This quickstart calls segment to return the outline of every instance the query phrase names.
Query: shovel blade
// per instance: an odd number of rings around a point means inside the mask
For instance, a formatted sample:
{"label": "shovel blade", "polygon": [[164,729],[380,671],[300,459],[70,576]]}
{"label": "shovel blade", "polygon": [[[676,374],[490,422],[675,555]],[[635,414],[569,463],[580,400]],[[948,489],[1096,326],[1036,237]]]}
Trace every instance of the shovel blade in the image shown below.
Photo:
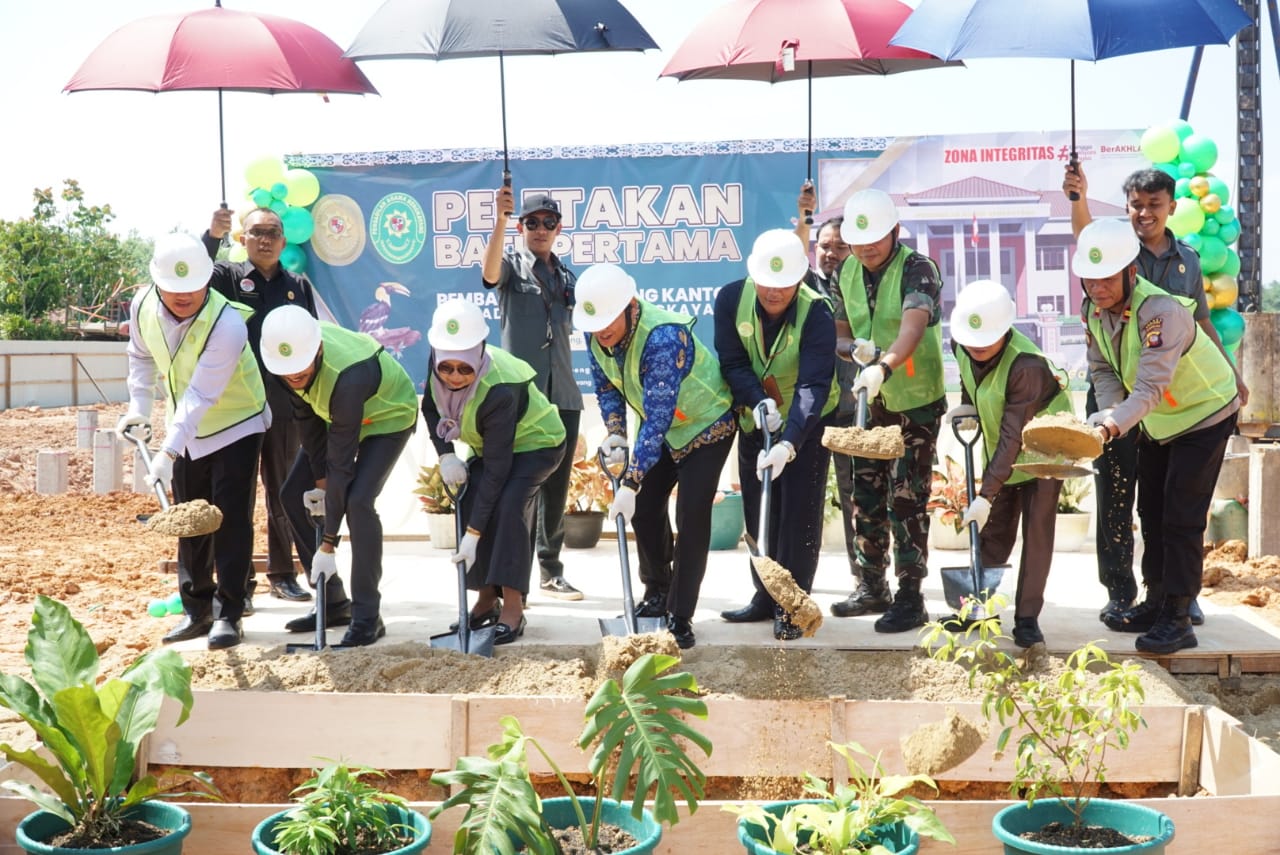
{"label": "shovel blade", "polygon": [[306,652],[319,652],[327,648],[323,646],[318,646],[314,643],[309,644],[297,643],[291,643],[286,645],[286,652],[290,654]]}
{"label": "shovel blade", "polygon": [[[598,622],[602,636],[624,637],[632,634],[628,631],[625,618],[621,616],[614,618],[599,618]],[[649,634],[658,632],[666,629],[665,621],[661,618],[647,617],[635,617],[636,634]]]}
{"label": "shovel blade", "polygon": [[974,591],[974,569],[970,566],[942,568],[941,573],[945,601],[951,607],[958,610],[962,608],[966,600],[977,599],[984,601],[990,598],[996,591],[1003,578],[1005,571],[1011,569],[1011,565],[996,565],[980,568],[978,575],[979,590]]}
{"label": "shovel blade", "polygon": [[489,627],[471,630],[468,642],[464,645],[460,633],[452,632],[431,636],[429,642],[431,648],[453,650],[461,653],[491,658],[494,654],[494,627]]}

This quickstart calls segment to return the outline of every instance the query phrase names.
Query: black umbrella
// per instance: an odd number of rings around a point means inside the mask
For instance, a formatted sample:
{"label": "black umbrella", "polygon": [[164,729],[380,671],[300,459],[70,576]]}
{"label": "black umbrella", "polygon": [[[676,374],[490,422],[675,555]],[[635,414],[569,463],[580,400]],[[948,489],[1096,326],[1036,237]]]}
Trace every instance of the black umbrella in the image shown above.
{"label": "black umbrella", "polygon": [[510,184],[507,138],[504,57],[512,55],[550,54],[595,51],[657,49],[657,44],[618,0],[387,0],[365,24],[344,55],[354,60],[424,58],[437,60],[497,56],[499,61],[503,141],[503,183]]}

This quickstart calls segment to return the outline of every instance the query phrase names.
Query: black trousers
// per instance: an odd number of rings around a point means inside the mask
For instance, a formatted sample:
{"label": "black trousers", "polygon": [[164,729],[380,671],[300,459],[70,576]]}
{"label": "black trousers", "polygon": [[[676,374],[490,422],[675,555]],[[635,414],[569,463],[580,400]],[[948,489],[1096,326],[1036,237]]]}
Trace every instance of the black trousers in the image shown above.
{"label": "black trousers", "polygon": [[[711,513],[721,471],[734,439],[731,434],[719,441],[690,451],[677,463],[665,446],[660,458],[646,474],[637,493],[635,511],[631,524],[635,533],[640,579],[645,588],[645,596],[666,595],[668,612],[682,618],[693,618],[707,563],[711,530]],[[668,511],[670,493],[678,485],[675,514],[678,537],[673,538]]]}
{"label": "black trousers", "polygon": [[[796,456],[771,485],[768,531],[769,556],[789,570],[797,585],[810,593],[820,557],[826,476],[832,454],[821,443],[822,430],[836,420],[833,414],[818,425],[813,435],[796,450]],[[738,433],[738,468],[742,491],[746,531],[758,540],[762,484],[756,469],[757,454],[762,450],[763,436],[759,430]],[[751,575],[755,591],[751,602],[757,607],[773,608],[774,602],[751,565]]]}
{"label": "black trousers", "polygon": [[223,520],[219,529],[212,534],[182,538],[178,542],[178,567],[179,589],[185,612],[193,618],[211,614],[216,619],[239,620],[242,615],[247,586],[252,573],[253,519],[256,498],[257,468],[263,433],[254,433],[194,461],[186,453],[175,462],[173,481],[174,499],[180,503],[202,498],[222,511]]}
{"label": "black trousers", "polygon": [[289,579],[296,577],[294,561],[292,531],[281,497],[281,491],[286,477],[300,448],[300,438],[290,402],[291,393],[274,375],[264,372],[264,384],[268,404],[272,413],[272,425],[264,434],[260,460],[261,480],[264,490],[267,519],[268,556],[267,573],[270,580]]}
{"label": "black trousers", "polygon": [[1138,440],[1138,511],[1144,543],[1142,566],[1144,585],[1170,596],[1195,597],[1200,591],[1203,566],[1203,539],[1209,509],[1228,440],[1236,428],[1237,415],[1233,414],[1222,422],[1188,433],[1162,444],[1142,434]]}
{"label": "black trousers", "polygon": [[[554,577],[563,575],[563,563],[560,559],[564,538],[564,516],[576,445],[579,434],[581,411],[559,409],[559,415],[566,431],[565,450],[558,465],[543,482],[538,491],[536,513],[533,525],[529,526],[532,539],[532,553],[539,560],[541,581],[545,582]],[[588,455],[595,453],[589,449]]]}
{"label": "black trousers", "polygon": [[[1096,531],[1095,535],[1099,582],[1107,589],[1109,599],[1130,600],[1136,599],[1137,587],[1133,570],[1134,542],[1133,517],[1136,493],[1138,458],[1138,428],[1106,443],[1102,454],[1095,462]],[[1098,412],[1095,389],[1090,383],[1086,399],[1086,416]]]}
{"label": "black trousers", "polygon": [[[352,617],[354,621],[371,622],[379,616],[380,608],[379,586],[382,573],[383,531],[375,503],[412,432],[411,428],[395,433],[370,436],[359,442],[354,475],[346,496],[346,518],[351,548],[351,591]],[[305,451],[299,451],[282,488],[281,497],[292,530],[295,548],[304,567],[309,571],[316,546],[315,528],[303,502],[303,493],[315,487],[315,480]],[[341,577],[335,574],[326,581],[326,599],[328,607],[347,602],[348,598]]]}
{"label": "black trousers", "polygon": [[1044,607],[1044,593],[1053,557],[1057,504],[1062,484],[1060,480],[1035,478],[1015,485],[1004,485],[994,499],[987,523],[980,532],[980,557],[984,566],[996,566],[1007,562],[1017,537],[1021,520],[1022,546],[1019,562],[1015,600],[1015,617],[1038,617]]}
{"label": "black trousers", "polygon": [[[513,588],[527,594],[531,580],[532,532],[537,522],[537,509],[540,491],[547,479],[557,471],[566,454],[566,443],[555,447],[514,454],[509,472],[477,547],[476,561],[467,571],[468,588],[478,590],[487,585]],[[485,473],[485,462],[482,456],[468,461],[468,489],[462,500],[462,518],[467,525]],[[563,512],[563,498],[559,504]],[[564,527],[561,523],[561,541]]]}

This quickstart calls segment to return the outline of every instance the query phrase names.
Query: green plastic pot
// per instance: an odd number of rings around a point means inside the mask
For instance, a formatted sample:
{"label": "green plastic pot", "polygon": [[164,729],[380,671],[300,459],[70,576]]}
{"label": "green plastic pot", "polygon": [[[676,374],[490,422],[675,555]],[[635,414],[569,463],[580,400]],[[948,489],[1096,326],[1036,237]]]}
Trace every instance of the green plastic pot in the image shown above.
{"label": "green plastic pot", "polygon": [[[877,840],[898,855],[915,855],[919,848],[919,839],[917,834],[902,822],[880,828]],[[777,855],[777,851],[770,846],[767,839],[766,829],[743,818],[739,820],[737,825],[739,841],[750,855]],[[767,804],[762,806],[767,813],[779,818],[792,806],[803,804],[816,804],[824,802],[815,798],[805,800],[791,800]]]}
{"label": "green plastic pot", "polygon": [[1175,832],[1174,823],[1167,815],[1141,804],[1122,801],[1095,798],[1090,801],[1083,814],[1085,824],[1112,828],[1128,835],[1152,836],[1152,840],[1145,843],[1099,849],[1078,849],[1023,840],[1019,835],[1031,831],[1038,831],[1051,822],[1071,823],[1073,819],[1065,801],[1060,799],[1040,799],[1029,808],[1024,802],[1004,808],[993,817],[992,827],[994,835],[1003,843],[1005,855],[1059,855],[1070,852],[1086,852],[1092,855],[1119,855],[1123,853],[1142,853],[1146,855],[1161,855],[1172,840]]}
{"label": "green plastic pot", "polygon": [[[385,805],[384,809],[390,822],[408,826],[414,831],[414,841],[408,845],[391,851],[386,855],[414,855],[426,849],[430,842],[432,830],[431,825],[426,816],[416,811],[395,805]],[[275,828],[293,809],[288,809],[268,816],[257,825],[252,834],[252,846],[256,855],[281,855],[281,850],[275,848]]]}
{"label": "green plastic pot", "polygon": [[16,830],[16,840],[21,850],[32,855],[48,855],[91,852],[97,855],[177,855],[181,854],[184,838],[191,832],[191,821],[189,813],[179,805],[153,800],[144,802],[126,813],[126,818],[141,820],[171,832],[164,837],[143,843],[107,849],[84,849],[53,846],[43,842],[69,829],[69,825],[56,814],[41,810],[28,815],[19,824]]}
{"label": "green plastic pot", "polygon": [[724,494],[723,500],[712,505],[711,526],[711,535],[709,545],[710,550],[730,550],[736,548],[745,530],[742,497],[738,491]]}
{"label": "green plastic pot", "polygon": [[[615,851],[614,855],[652,855],[661,839],[662,828],[648,809],[644,809],[639,820],[631,815],[629,803],[625,805],[606,798],[601,805],[601,823],[617,826],[630,833],[638,842],[634,847]],[[542,799],[542,815],[548,826],[559,830],[577,825],[577,817],[568,797]],[[589,797],[578,797],[578,801],[589,823],[596,801]]]}

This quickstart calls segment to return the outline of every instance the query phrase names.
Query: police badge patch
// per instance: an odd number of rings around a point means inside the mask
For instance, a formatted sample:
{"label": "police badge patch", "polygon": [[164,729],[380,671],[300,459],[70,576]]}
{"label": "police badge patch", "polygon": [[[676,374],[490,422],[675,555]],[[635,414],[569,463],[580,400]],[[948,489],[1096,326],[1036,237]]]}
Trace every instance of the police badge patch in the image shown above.
{"label": "police badge patch", "polygon": [[1163,318],[1157,317],[1149,320],[1143,325],[1142,332],[1142,336],[1145,348],[1159,348],[1162,344],[1162,334]]}

